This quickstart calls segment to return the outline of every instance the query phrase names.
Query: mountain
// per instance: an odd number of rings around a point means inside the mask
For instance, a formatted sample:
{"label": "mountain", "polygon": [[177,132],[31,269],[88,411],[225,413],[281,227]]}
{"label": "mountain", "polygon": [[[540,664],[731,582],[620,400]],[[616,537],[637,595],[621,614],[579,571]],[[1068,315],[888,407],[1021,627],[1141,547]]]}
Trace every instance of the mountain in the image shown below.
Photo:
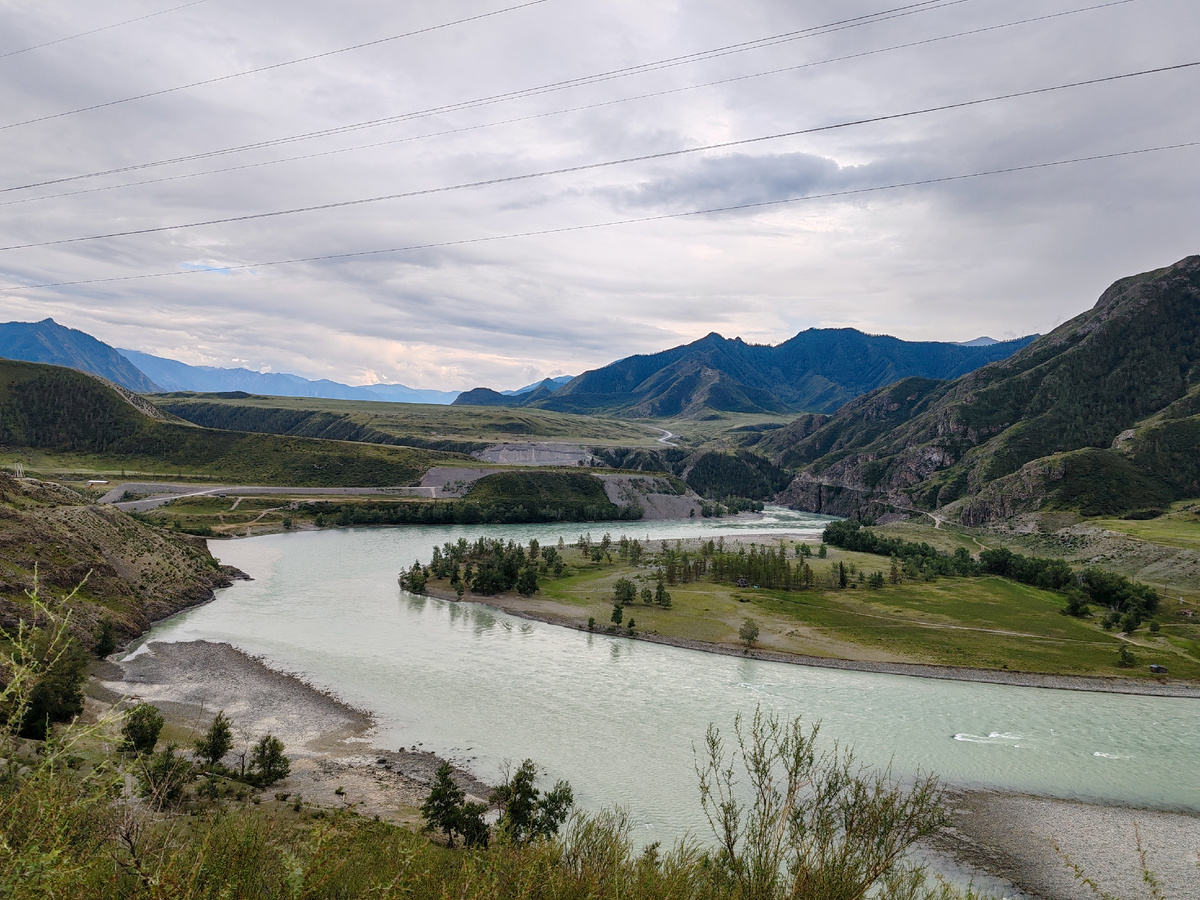
{"label": "mountain", "polygon": [[1007,358],[950,381],[910,377],[847,403],[830,418],[808,416],[763,437],[754,448],[780,465],[801,470],[781,498],[799,508],[868,518],[896,508],[941,509],[970,525],[1046,508],[1071,508],[1089,516],[1156,507],[1182,497],[1200,494],[1200,256],[1192,256],[1170,267],[1119,280],[1104,292],[1095,306]]}
{"label": "mountain", "polygon": [[367,386],[351,386],[325,379],[313,381],[296,375],[281,373],[262,373],[243,368],[225,368],[196,366],[123,348],[120,353],[150,377],[166,392],[190,391],[208,393],[239,391],[255,394],[276,396],[414,403],[448,404],[454,400],[458,393],[415,389],[399,384],[375,384]]}
{"label": "mountain", "polygon": [[553,391],[572,380],[573,376],[556,376],[558,377],[544,379],[543,381],[525,386],[516,390],[502,391],[501,394],[508,396],[520,395],[529,393],[547,384],[549,390]]}
{"label": "mountain", "polygon": [[136,366],[110,346],[83,332],[62,326],[48,318],[36,323],[14,322],[0,324],[0,357],[16,360],[64,366],[99,376],[135,392],[148,393],[160,391],[161,387]]}
{"label": "mountain", "polygon": [[963,342],[959,342],[959,346],[973,347],[984,346],[990,346],[999,342],[992,338],[987,336],[982,336],[970,341]]}
{"label": "mountain", "polygon": [[892,337],[870,335],[847,329],[810,329],[777,346],[749,344],[712,333],[699,341],[654,354],[633,356],[579,375],[547,396],[535,392],[510,398],[485,389],[466,392],[455,402],[460,405],[521,405],[575,413],[614,413],[631,417],[698,417],[713,412],[783,413],[792,410],[831,412],[863,393],[910,376],[941,379],[952,378],[1013,354],[1035,337],[978,346],[931,342],[906,342]]}

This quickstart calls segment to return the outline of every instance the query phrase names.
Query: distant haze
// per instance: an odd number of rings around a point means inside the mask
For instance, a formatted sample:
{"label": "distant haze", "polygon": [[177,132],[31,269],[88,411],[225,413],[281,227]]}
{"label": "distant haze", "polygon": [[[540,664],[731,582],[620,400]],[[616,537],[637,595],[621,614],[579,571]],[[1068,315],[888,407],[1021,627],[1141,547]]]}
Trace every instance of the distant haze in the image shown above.
{"label": "distant haze", "polygon": [[[778,139],[755,139],[1196,61],[1200,5],[1188,0],[967,0],[910,5],[888,0],[693,0],[546,0],[498,13],[519,0],[333,4],[304,0],[198,4],[120,25],[173,6],[125,0],[99,4],[12,3],[0,2],[0,83],[5,171],[0,187],[0,321],[56,319],[114,346],[198,366],[296,375],[365,387],[381,382],[452,392],[483,385],[507,391],[696,340],[711,332],[775,345],[808,328],[849,327],[912,341],[968,342],[1045,332],[1087,308],[1116,278],[1169,264],[1200,249],[1200,147],[1112,156],[1198,140],[1200,66]],[[956,177],[1099,156],[1110,158],[962,180]],[[787,37],[714,55],[705,52],[774,36]]]}

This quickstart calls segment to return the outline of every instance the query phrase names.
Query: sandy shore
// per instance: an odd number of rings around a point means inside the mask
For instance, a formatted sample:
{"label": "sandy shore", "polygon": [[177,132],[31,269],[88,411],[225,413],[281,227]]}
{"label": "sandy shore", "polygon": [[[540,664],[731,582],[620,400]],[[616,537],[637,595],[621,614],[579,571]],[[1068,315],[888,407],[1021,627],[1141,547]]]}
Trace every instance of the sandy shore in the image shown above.
{"label": "sandy shore", "polygon": [[[329,807],[352,807],[361,814],[402,823],[421,823],[418,812],[442,759],[414,748],[397,751],[374,747],[371,737],[373,722],[369,714],[355,709],[295,677],[272,669],[227,644],[199,641],[182,643],[153,643],[132,658],[102,666],[94,676],[100,691],[110,699],[144,700],[158,706],[173,731],[200,734],[221,709],[232,721],[235,747],[225,764],[236,764],[236,755],[267,732],[282,739],[291,763],[291,775],[270,790],[302,797],[307,802]],[[473,799],[484,800],[491,788],[463,770],[456,770],[456,779]]]}
{"label": "sandy shore", "polygon": [[[1151,897],[1143,881],[1138,843],[1145,852],[1147,866],[1159,879],[1163,896],[1171,900],[1189,900],[1200,896],[1200,814],[1109,806],[1017,794],[959,790],[947,794],[954,826],[932,841],[934,849],[952,856],[967,873],[982,872],[1015,886],[1021,895],[1040,900],[1096,900],[1098,895],[1078,880],[1064,856],[1076,865],[1104,891],[1123,900]],[[981,886],[994,890],[984,879]]]}
{"label": "sandy shore", "polygon": [[[902,675],[916,677],[1052,689],[1187,698],[1200,698],[1200,684],[1166,679],[1143,680],[1063,675],[921,664],[820,657],[758,649],[746,653],[740,645],[716,644],[646,632],[636,632],[632,639],[647,641],[711,653],[781,662],[812,667]],[[490,596],[477,595],[467,592],[462,600],[490,606],[518,617],[586,631],[586,619],[577,607],[556,601],[510,594]],[[457,602],[457,594],[431,583],[427,588],[428,596]],[[622,632],[619,639],[631,639]]]}

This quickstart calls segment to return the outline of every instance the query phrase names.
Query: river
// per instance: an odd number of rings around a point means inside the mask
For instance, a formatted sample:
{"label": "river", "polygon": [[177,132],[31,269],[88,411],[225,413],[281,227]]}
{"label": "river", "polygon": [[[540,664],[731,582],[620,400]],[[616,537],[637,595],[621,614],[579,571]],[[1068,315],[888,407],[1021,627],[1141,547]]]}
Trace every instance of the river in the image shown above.
{"label": "river", "polygon": [[582,531],[651,539],[808,531],[818,541],[822,518],[771,508],[761,520],[705,520],[597,525],[339,529],[272,535],[211,544],[215,555],[254,578],[219,591],[216,600],[155,625],[146,641],[224,640],[284,671],[294,672],[377,717],[376,744],[396,748],[420,745],[495,781],[503,760],[535,759],[552,779],[567,778],[584,807],[627,804],[645,840],[707,833],[698,802],[693,755],[711,721],[728,732],[735,714],[762,709],[822,724],[822,738],[852,746],[862,761],[907,777],[918,771],[938,773],[949,784],[1031,792],[1057,797],[1200,811],[1200,700],[1051,690],[822,669],[724,656],[529,622],[478,604],[449,602],[410,595],[397,588],[396,573],[444,541],[489,536],[554,543],[561,533],[569,543]]}

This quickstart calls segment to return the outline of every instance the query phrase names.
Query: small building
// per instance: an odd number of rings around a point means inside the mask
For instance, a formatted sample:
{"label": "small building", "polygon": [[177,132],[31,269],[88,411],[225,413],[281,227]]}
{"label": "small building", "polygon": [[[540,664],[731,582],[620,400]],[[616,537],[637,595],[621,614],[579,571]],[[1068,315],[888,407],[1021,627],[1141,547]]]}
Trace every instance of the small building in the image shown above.
{"label": "small building", "polygon": [[108,485],[109,481],[101,479],[95,479],[87,481],[87,488],[96,488],[102,486]]}
{"label": "small building", "polygon": [[1167,667],[1160,664],[1151,664],[1149,667],[1151,673],[1158,675],[1166,675],[1168,671]]}

